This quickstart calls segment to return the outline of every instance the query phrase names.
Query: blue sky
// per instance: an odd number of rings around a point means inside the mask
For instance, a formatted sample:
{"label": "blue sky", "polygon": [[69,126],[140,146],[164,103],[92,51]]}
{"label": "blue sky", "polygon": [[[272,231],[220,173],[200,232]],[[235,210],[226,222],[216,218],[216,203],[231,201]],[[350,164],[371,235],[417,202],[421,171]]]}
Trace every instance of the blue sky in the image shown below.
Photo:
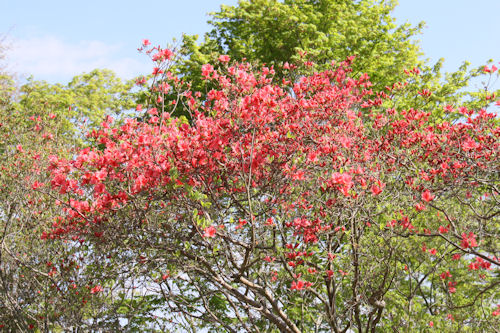
{"label": "blue sky", "polygon": [[[218,11],[221,4],[235,5],[238,0],[145,0],[141,1],[89,0],[84,1],[36,0],[0,0],[0,35],[6,36],[4,42],[10,46],[7,62],[11,70],[24,75],[32,74],[35,78],[55,82],[66,82],[74,75],[97,68],[109,68],[115,70],[120,76],[128,78],[150,71],[150,61],[136,50],[143,38],[148,38],[155,44],[165,45],[184,33],[201,35],[209,29],[207,12]],[[479,66],[491,58],[500,62],[500,0],[400,0],[394,15],[399,23],[408,22],[415,24],[420,21],[426,21],[426,27],[420,38],[425,55],[433,61],[442,57],[446,58],[445,69],[450,71],[456,68],[466,59]]]}

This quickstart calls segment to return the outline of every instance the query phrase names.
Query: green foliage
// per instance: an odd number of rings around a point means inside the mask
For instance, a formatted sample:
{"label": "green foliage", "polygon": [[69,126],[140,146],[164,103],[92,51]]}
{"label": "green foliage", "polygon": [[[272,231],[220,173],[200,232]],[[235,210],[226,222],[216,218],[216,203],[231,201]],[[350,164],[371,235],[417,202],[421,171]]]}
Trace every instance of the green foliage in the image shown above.
{"label": "green foliage", "polygon": [[[461,115],[456,112],[447,112],[445,107],[450,107],[454,109],[459,106],[462,106],[472,110],[478,110],[482,108],[487,108],[491,106],[491,96],[500,95],[500,89],[494,90],[494,83],[499,77],[498,73],[491,74],[485,73],[482,66],[475,68],[471,68],[470,63],[466,61],[454,72],[447,73],[443,73],[442,70],[444,59],[442,58],[432,66],[428,65],[421,65],[421,74],[416,74],[409,71],[405,81],[408,85],[401,88],[390,85],[391,90],[386,88],[385,92],[392,95],[392,101],[386,106],[395,108],[399,110],[417,109],[431,113],[435,122],[450,121],[457,120]],[[429,96],[421,95],[426,89],[429,93]]]}
{"label": "green foliage", "polygon": [[[331,61],[341,61],[354,54],[357,59],[353,62],[354,76],[367,73],[376,90],[392,94],[394,103],[387,107],[408,108],[418,108],[432,113],[436,121],[451,117],[443,112],[445,105],[462,105],[476,110],[487,105],[485,97],[496,92],[491,90],[491,81],[486,81],[478,88],[469,86],[482,72],[482,68],[471,68],[466,61],[456,72],[442,73],[443,58],[433,65],[425,61],[417,39],[423,28],[423,21],[414,27],[409,24],[396,25],[392,12],[398,1],[364,0],[359,1],[343,0],[339,1],[327,0],[240,0],[236,6],[222,5],[219,12],[211,13],[212,30],[206,34],[201,42],[197,43],[198,36],[184,35],[180,51],[182,57],[174,69],[198,91],[208,91],[212,88],[201,77],[201,65],[215,62],[219,55],[226,54],[236,61],[244,60],[254,63],[277,65],[276,81],[280,83],[283,78],[295,81],[298,77],[289,77],[286,72],[281,70],[281,65],[287,62],[296,64],[311,61],[315,63],[313,70],[327,69]],[[408,80],[411,84],[410,89],[399,91],[386,89],[393,88],[393,84],[399,82],[403,83]],[[403,71],[420,68],[421,75],[406,76]],[[419,98],[418,93],[426,89],[433,93],[429,98]]]}
{"label": "green foliage", "polygon": [[76,123],[81,122],[87,126],[94,127],[100,124],[106,115],[117,115],[134,107],[133,81],[124,82],[109,70],[93,70],[92,72],[76,76],[67,85],[57,84],[50,84],[46,82],[30,80],[20,88],[20,95],[15,107],[23,110],[23,117],[46,115],[52,113],[62,118],[61,134],[70,135],[81,133],[80,129],[76,127]]}
{"label": "green foliage", "polygon": [[383,87],[402,78],[403,69],[419,65],[418,57],[421,53],[418,44],[412,38],[420,32],[423,23],[413,27],[408,24],[396,25],[395,20],[390,14],[396,5],[396,1],[378,1],[368,0],[356,1],[344,0],[340,1],[322,0],[311,1],[301,0],[256,0],[241,1],[235,6],[222,6],[219,12],[211,14],[213,18],[209,22],[213,27],[200,45],[196,45],[197,36],[184,36],[181,52],[187,57],[178,69],[190,79],[200,78],[199,69],[202,64],[215,60],[219,54],[227,54],[237,61],[244,59],[250,62],[257,62],[269,64],[297,63],[308,59],[318,64],[318,69],[324,68],[333,60],[343,60],[349,56],[356,55],[358,59],[354,64],[355,71],[366,72],[379,87]]}

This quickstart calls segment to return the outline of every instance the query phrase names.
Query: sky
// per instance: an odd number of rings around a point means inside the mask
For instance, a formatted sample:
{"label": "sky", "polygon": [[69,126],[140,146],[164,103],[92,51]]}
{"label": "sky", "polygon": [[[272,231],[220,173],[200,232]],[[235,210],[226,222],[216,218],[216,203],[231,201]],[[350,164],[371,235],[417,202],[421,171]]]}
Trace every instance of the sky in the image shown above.
{"label": "sky", "polygon": [[[67,83],[73,76],[99,68],[113,69],[120,77],[127,78],[150,72],[151,66],[149,59],[136,51],[146,37],[155,45],[172,43],[173,38],[181,39],[182,33],[202,35],[210,29],[207,12],[218,11],[221,4],[235,5],[238,0],[145,0],[141,1],[121,0],[88,0],[84,1],[54,0],[0,0],[0,41],[9,46],[6,62],[10,70],[26,77],[31,74],[36,79],[51,82]],[[427,26],[419,37],[425,56],[435,63],[441,57],[445,58],[445,70],[453,71],[466,59],[476,66],[482,65],[490,58],[500,62],[500,0],[401,0],[393,15],[399,24],[407,22],[414,24],[424,20]]]}

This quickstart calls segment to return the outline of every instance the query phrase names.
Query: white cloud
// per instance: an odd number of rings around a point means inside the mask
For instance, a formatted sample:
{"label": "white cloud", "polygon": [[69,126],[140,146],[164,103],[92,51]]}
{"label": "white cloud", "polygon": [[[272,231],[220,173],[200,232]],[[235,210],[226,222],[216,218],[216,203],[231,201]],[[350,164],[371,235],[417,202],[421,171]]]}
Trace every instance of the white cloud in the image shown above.
{"label": "white cloud", "polygon": [[100,41],[82,41],[74,43],[64,41],[54,36],[42,36],[23,39],[16,39],[11,42],[11,46],[7,53],[7,63],[10,71],[23,75],[32,75],[37,79],[52,81],[67,81],[73,76],[99,68],[106,68],[115,71],[119,77],[131,78],[137,75],[147,73],[151,68],[145,56],[143,61],[139,61],[131,56],[123,55],[120,45],[110,45]]}

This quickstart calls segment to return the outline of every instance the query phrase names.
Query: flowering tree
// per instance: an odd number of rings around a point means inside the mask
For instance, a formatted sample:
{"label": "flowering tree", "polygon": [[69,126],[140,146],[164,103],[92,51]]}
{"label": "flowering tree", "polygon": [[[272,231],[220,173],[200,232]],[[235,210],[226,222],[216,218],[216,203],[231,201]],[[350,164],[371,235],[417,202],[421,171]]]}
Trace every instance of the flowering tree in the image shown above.
{"label": "flowering tree", "polygon": [[53,216],[62,212],[53,203],[52,199],[36,191],[48,178],[46,161],[48,155],[63,151],[65,140],[55,136],[62,125],[55,113],[38,113],[32,109],[31,117],[17,110],[9,92],[3,96],[0,118],[0,223],[1,230],[0,243],[0,327],[4,329],[8,328],[14,331],[26,331],[35,327],[44,327],[43,323],[60,320],[64,308],[67,313],[73,311],[71,295],[63,295],[62,290],[66,288],[76,265],[70,257],[71,253],[60,241],[49,243],[40,240],[40,235],[43,230],[51,225]]}
{"label": "flowering tree", "polygon": [[118,293],[101,294],[99,284],[105,283],[110,287],[120,283],[113,274],[112,262],[106,262],[105,254],[97,253],[87,246],[71,239],[61,239],[48,242],[40,237],[43,231],[57,224],[58,218],[62,213],[61,206],[54,204],[54,199],[42,192],[50,180],[48,169],[48,156],[56,154],[68,157],[81,148],[81,125],[85,122],[92,124],[101,114],[114,110],[127,107],[128,98],[117,100],[116,94],[120,91],[125,95],[124,86],[108,71],[95,71],[90,74],[76,77],[68,87],[37,82],[29,82],[18,89],[11,75],[5,73],[0,79],[0,331],[22,332],[36,330],[50,331],[55,330],[69,331],[75,328],[117,330],[120,326],[113,314],[120,312],[120,317],[135,316],[129,327],[133,327],[143,320],[144,302],[133,303]]}
{"label": "flowering tree", "polygon": [[[228,64],[229,56],[219,57],[220,70],[209,64],[202,66],[202,77],[215,86],[202,101],[199,93],[184,90],[172,105],[147,110],[147,122],[129,119],[115,126],[109,117],[100,128],[88,134],[97,144],[79,151],[73,159],[51,156],[51,189],[64,213],[43,235],[43,239],[70,239],[87,245],[116,264],[111,268],[124,289],[133,278],[134,290],[129,297],[146,297],[156,306],[151,318],[173,329],[215,328],[230,331],[300,331],[371,332],[403,326],[408,332],[428,326],[453,331],[459,326],[473,331],[494,329],[498,324],[498,217],[499,213],[498,180],[499,127],[495,115],[486,111],[446,106],[446,113],[459,115],[459,122],[429,120],[429,112],[381,107],[389,100],[388,94],[373,92],[367,75],[351,76],[351,58],[324,71],[303,76],[296,82],[273,83],[274,68],[255,68],[245,63]],[[154,81],[153,91],[162,99],[162,94],[185,87],[181,80],[168,73]],[[182,101],[189,107],[191,122],[169,116]],[[171,53],[155,47],[155,58],[162,64],[171,57]],[[104,282],[91,289],[95,295],[112,291]],[[295,67],[286,65],[283,71],[293,71]],[[162,74],[160,66],[154,73]]]}

